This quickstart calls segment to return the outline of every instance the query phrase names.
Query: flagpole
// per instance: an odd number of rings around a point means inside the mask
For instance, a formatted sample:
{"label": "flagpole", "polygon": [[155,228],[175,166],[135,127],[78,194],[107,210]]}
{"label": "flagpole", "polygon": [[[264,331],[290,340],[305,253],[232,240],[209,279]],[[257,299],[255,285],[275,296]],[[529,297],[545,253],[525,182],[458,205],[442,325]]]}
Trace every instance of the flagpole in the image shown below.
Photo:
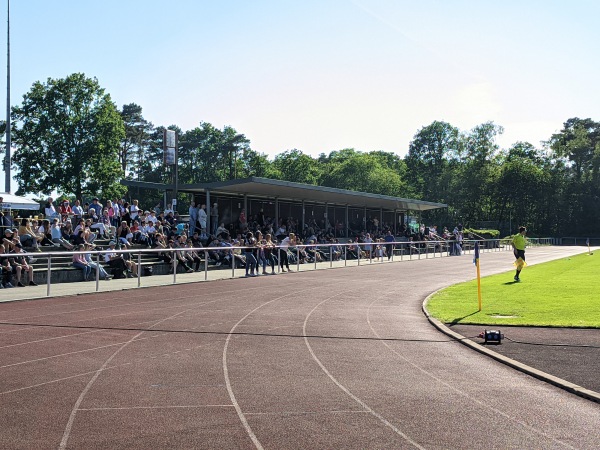
{"label": "flagpole", "polygon": [[474,262],[476,266],[477,281],[478,299],[478,311],[482,311],[482,300],[481,285],[480,262],[480,253],[479,242],[475,242],[475,249]]}

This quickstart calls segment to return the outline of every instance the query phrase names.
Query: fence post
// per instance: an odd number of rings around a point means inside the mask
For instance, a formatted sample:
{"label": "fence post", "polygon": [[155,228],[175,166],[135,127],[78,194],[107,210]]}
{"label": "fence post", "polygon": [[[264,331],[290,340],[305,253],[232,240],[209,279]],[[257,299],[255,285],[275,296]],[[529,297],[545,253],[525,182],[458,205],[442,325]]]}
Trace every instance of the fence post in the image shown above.
{"label": "fence post", "polygon": [[50,289],[51,281],[51,255],[48,255],[47,268],[47,295],[49,298],[51,291],[51,287]]}
{"label": "fence post", "polygon": [[95,289],[97,293],[99,290],[99,275],[100,271],[99,258],[99,253],[97,253],[96,256],[96,263],[95,278],[95,282],[96,286]]}
{"label": "fence post", "polygon": [[207,281],[208,277],[208,250],[204,250],[205,262],[205,281]]}
{"label": "fence post", "polygon": [[176,250],[174,250],[172,251],[173,261],[173,284],[176,284],[176,280],[177,264],[177,255]]}
{"label": "fence post", "polygon": [[141,262],[141,251],[138,252],[137,270],[138,278],[137,283],[138,281],[138,287],[142,286],[141,285],[141,273],[142,269]]}

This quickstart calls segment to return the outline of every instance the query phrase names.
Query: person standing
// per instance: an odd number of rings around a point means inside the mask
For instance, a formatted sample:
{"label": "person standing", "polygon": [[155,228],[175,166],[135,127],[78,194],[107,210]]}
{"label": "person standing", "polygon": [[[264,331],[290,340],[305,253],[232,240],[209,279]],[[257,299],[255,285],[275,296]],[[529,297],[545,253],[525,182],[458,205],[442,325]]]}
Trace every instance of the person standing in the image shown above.
{"label": "person standing", "polygon": [[216,235],[216,231],[219,223],[218,222],[219,213],[218,212],[218,204],[215,202],[212,207],[210,213],[210,220],[211,233],[212,235]]}
{"label": "person standing", "polygon": [[386,243],[386,245],[385,245],[388,261],[392,258],[394,247],[393,243],[395,240],[395,238],[390,230],[388,230],[386,235],[384,239]]}
{"label": "person standing", "polygon": [[513,235],[512,244],[516,260],[515,264],[516,268],[516,273],[513,279],[518,282],[520,281],[520,273],[522,269],[525,265],[525,254],[526,240],[525,236],[527,231],[525,227],[519,227],[519,233],[514,236]]}
{"label": "person standing", "polygon": [[[248,232],[245,237],[244,250],[246,263],[245,268],[245,277],[253,277],[258,275],[258,263],[254,253],[256,249],[257,242],[252,232]],[[255,276],[255,268],[257,273]]]}
{"label": "person standing", "polygon": [[288,249],[291,245],[293,248],[296,244],[295,234],[290,232],[289,236],[284,238],[281,242],[279,246],[279,262],[282,272],[286,272],[286,270],[290,272],[292,271],[289,267]]}
{"label": "person standing", "polygon": [[198,210],[196,207],[196,203],[192,200],[190,204],[189,211],[189,234],[190,236],[194,234],[196,228],[198,217]]}
{"label": "person standing", "polygon": [[207,237],[206,228],[207,230],[207,221],[208,217],[206,211],[206,205],[204,204],[203,203],[198,211],[198,221],[200,225],[201,229],[201,234],[200,238],[202,239],[206,239]]}

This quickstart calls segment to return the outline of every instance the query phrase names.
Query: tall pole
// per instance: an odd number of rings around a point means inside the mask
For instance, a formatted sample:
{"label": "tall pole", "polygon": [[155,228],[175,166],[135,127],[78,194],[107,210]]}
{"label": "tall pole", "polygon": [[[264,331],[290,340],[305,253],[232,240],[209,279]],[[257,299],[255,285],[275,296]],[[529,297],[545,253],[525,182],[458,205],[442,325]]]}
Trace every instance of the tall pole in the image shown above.
{"label": "tall pole", "polygon": [[11,190],[11,138],[10,93],[10,0],[7,0],[7,15],[7,94],[6,111],[7,109],[6,118],[6,151],[4,163],[5,173],[5,191],[10,194]]}

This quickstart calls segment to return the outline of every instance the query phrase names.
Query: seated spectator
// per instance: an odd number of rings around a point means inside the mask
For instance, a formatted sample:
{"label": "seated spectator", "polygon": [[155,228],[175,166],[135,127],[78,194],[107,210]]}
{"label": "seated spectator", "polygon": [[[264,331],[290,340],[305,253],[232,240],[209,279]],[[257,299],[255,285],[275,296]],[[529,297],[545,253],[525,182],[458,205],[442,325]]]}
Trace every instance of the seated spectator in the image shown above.
{"label": "seated spectator", "polygon": [[216,236],[222,238],[226,235],[229,235],[229,232],[225,226],[224,223],[221,223],[218,227],[216,231]]}
{"label": "seated spectator", "polygon": [[60,245],[68,250],[72,250],[76,247],[68,241],[63,238],[62,231],[62,227],[60,223],[58,218],[54,218],[53,223],[51,229],[52,242]]}
{"label": "seated spectator", "polygon": [[42,240],[38,240],[40,246],[59,246],[60,244],[55,245],[52,241],[52,236],[50,227],[50,223],[48,219],[44,219],[41,224],[38,228],[37,232],[39,237],[40,235]]}
{"label": "seated spectator", "polygon": [[193,244],[191,239],[187,239],[185,245],[189,250],[186,251],[186,257],[190,263],[194,265],[194,267],[193,267],[195,271],[199,271],[201,262],[202,262],[201,257],[196,250],[193,249]]}
{"label": "seated spectator", "polygon": [[215,250],[215,248],[221,247],[221,240],[215,237],[216,236],[212,236],[207,246],[210,250],[208,252],[209,257],[212,261],[216,262],[216,266],[221,266],[225,262],[224,257],[225,259],[225,254],[219,250]]}
{"label": "seated spectator", "polygon": [[21,242],[17,239],[16,239],[14,234],[14,230],[7,228],[4,232],[4,238],[2,239],[5,249],[9,252],[14,251],[14,249],[17,243]]}
{"label": "seated spectator", "polygon": [[19,230],[19,238],[22,245],[26,247],[34,247],[37,251],[41,251],[39,248],[35,232],[31,228],[30,222],[27,218],[23,218],[20,223]]}
{"label": "seated spectator", "polygon": [[115,239],[116,231],[116,227],[112,225],[112,221],[110,219],[107,208],[106,210],[104,208],[102,217],[99,218],[98,223],[101,223],[104,227],[104,233],[106,238],[111,239]]}
{"label": "seated spectator", "polygon": [[94,210],[97,217],[100,217],[102,213],[103,208],[102,204],[99,203],[99,199],[98,198],[94,198],[88,208],[88,214],[90,218],[92,215],[92,210]]}
{"label": "seated spectator", "polygon": [[[159,249],[167,249],[167,244],[164,235],[157,233],[155,237],[154,244],[154,248]],[[158,252],[157,257],[162,261],[170,265],[173,261],[172,256],[172,252],[162,251],[164,252]]]}
{"label": "seated spectator", "polygon": [[22,273],[28,273],[29,283],[27,283],[31,286],[38,286],[33,280],[34,274],[33,267],[28,264],[27,259],[25,255],[22,250],[22,246],[20,243],[16,243],[14,249],[14,255],[8,258],[12,267],[13,274],[16,274],[17,284],[18,287],[22,287],[26,286],[22,282]]}
{"label": "seated spectator", "polygon": [[[104,280],[111,280],[108,274],[101,264],[99,264],[95,261],[93,259],[90,253],[87,251],[84,254],[85,259],[93,271],[99,271],[99,279]],[[93,244],[85,244],[85,250],[89,250],[93,250],[94,246]]]}
{"label": "seated spectator", "polygon": [[202,247],[202,243],[198,231],[195,231],[192,236],[191,238],[193,247],[196,248],[200,248]]}
{"label": "seated spectator", "polygon": [[48,197],[47,202],[44,207],[44,212],[45,218],[50,219],[54,218],[54,217],[58,216],[58,212],[55,207],[53,203],[53,199],[52,197]]}
{"label": "seated spectator", "polygon": [[[188,260],[186,255],[186,251],[175,251],[175,256],[177,260],[177,267],[181,266],[185,272],[190,273],[195,272],[188,264],[189,260]],[[185,245],[180,245],[180,243],[170,239],[169,244],[169,248],[178,249],[185,248]]]}
{"label": "seated spectator", "polygon": [[64,199],[61,203],[59,207],[59,213],[61,217],[62,221],[64,221],[69,217],[73,215],[73,212],[68,199]]}
{"label": "seated spectator", "polygon": [[84,214],[84,211],[80,201],[81,200],[76,199],[72,208],[73,215],[73,219],[71,219],[77,223],[78,223],[79,219],[83,218]]}
{"label": "seated spectator", "polygon": [[140,210],[139,205],[138,199],[134,199],[129,207],[129,212],[131,221],[134,221],[139,219]]}
{"label": "seated spectator", "polygon": [[[3,288],[13,288],[14,286],[12,282],[13,272],[12,266],[10,263],[8,256],[1,256],[0,261],[1,277],[0,286]],[[0,244],[0,255],[8,253],[4,245],[5,244]]]}
{"label": "seated spectator", "polygon": [[126,273],[127,277],[137,276],[138,270],[137,264],[133,263],[133,261],[127,260],[124,258],[122,253],[118,253],[116,249],[116,241],[109,241],[109,249],[105,253],[105,261],[113,271],[114,278],[124,278]]}
{"label": "seated spectator", "polygon": [[66,221],[61,228],[62,236],[66,241],[70,242],[72,241],[74,236],[74,232],[72,224],[71,219],[67,219]]}
{"label": "seated spectator", "polygon": [[83,272],[83,277],[84,281],[91,281],[91,267],[87,261],[84,254],[86,246],[84,243],[78,245],[78,251],[74,252],[72,259],[72,265],[77,268],[81,269]]}
{"label": "seated spectator", "polygon": [[133,234],[126,220],[122,220],[120,225],[116,232],[116,236],[121,244],[127,247],[132,245]]}

